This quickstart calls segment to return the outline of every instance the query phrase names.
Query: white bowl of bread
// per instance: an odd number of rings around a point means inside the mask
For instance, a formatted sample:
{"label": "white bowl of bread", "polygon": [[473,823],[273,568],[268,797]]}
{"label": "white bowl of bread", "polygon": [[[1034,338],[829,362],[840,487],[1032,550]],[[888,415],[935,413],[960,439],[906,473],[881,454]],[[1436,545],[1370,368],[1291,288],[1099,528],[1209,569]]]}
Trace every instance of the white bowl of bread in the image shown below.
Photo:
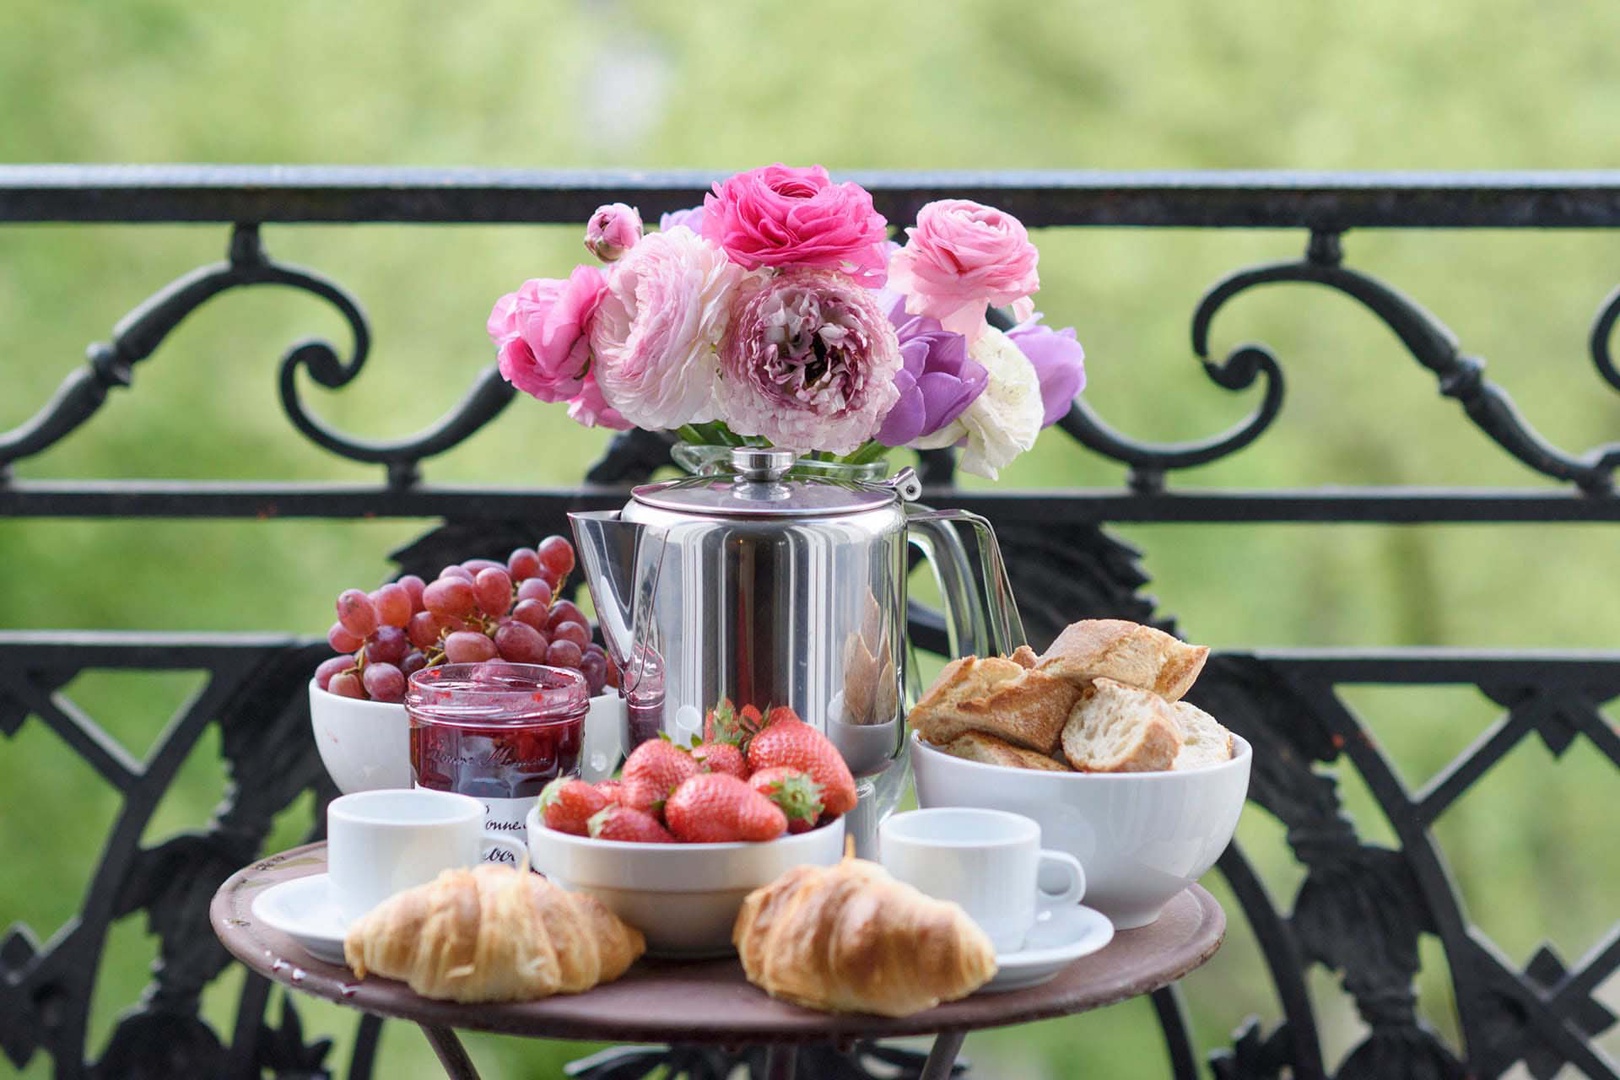
{"label": "white bowl of bread", "polygon": [[1210,868],[1231,840],[1246,798],[1252,753],[1249,745],[1182,697],[1193,684],[1208,653],[1153,628],[1119,620],[1089,620],[1073,624],[1040,657],[1024,646],[1008,658],[965,658],[952,662],[911,712],[913,767],[920,806],[979,806],[1024,814],[1042,824],[1042,846],[1068,852],[1081,861],[1087,878],[1086,903],[1125,929],[1153,923],[1166,903]]}
{"label": "white bowl of bread", "polygon": [[843,857],[845,831],[842,817],[809,831],[758,843],[634,843],[571,835],[545,827],[536,808],[528,814],[527,831],[532,867],[566,890],[589,894],[645,936],[648,956],[689,959],[733,954],[732,929],[745,897],[755,889],[772,882],[793,867],[804,865],[831,866]]}

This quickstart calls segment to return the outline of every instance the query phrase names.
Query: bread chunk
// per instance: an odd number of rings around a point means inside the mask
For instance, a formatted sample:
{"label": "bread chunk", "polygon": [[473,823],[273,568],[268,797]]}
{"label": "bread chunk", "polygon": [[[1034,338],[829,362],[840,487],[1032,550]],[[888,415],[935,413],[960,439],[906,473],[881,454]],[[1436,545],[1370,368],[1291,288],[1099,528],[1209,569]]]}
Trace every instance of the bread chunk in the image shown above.
{"label": "bread chunk", "polygon": [[1072,711],[1061,734],[1063,755],[1076,770],[1086,772],[1135,772],[1168,770],[1183,745],[1180,727],[1170,705],[1153,692],[1129,686],[1108,678],[1095,678]]}
{"label": "bread chunk", "polygon": [[968,731],[983,732],[1020,747],[1045,754],[1051,754],[1080,691],[1067,682],[1005,658],[979,658],[971,656],[952,661],[910,714],[909,723],[926,741],[942,747]]}
{"label": "bread chunk", "polygon": [[1185,701],[1179,701],[1170,706],[1183,736],[1183,745],[1171,765],[1172,770],[1193,769],[1221,763],[1231,759],[1233,751],[1232,733],[1210,715]]}
{"label": "bread chunk", "polygon": [[963,734],[938,749],[963,759],[993,766],[1063,772],[1071,771],[1068,767],[1051,757],[1022,748],[982,732],[972,731]]}
{"label": "bread chunk", "polygon": [[1193,684],[1207,659],[1208,647],[1191,645],[1152,627],[1121,620],[1084,620],[1069,625],[1040,658],[1037,670],[1066,680],[1081,688],[1094,679],[1104,678],[1159,694],[1167,701],[1178,701]]}

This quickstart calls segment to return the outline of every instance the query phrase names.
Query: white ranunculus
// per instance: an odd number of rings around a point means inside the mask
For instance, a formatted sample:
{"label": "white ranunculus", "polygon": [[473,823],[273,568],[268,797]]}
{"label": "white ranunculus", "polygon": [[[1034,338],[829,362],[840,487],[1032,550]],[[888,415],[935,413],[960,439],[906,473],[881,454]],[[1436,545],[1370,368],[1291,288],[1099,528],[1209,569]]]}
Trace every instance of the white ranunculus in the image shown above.
{"label": "white ranunculus", "polygon": [[742,275],[723,250],[686,229],[678,228],[644,237],[608,268],[608,287],[593,322],[590,342],[594,360],[592,372],[605,400],[635,426],[658,431],[716,419],[715,389],[718,377],[717,347],[726,329],[733,293]]}
{"label": "white ranunculus", "polygon": [[911,445],[918,449],[939,449],[966,440],[958,463],[964,471],[991,479],[1021,453],[1033,448],[1042,426],[1044,410],[1038,375],[1027,357],[1000,331],[990,327],[969,347],[968,356],[985,367],[990,377],[984,391],[956,420],[934,433],[920,438]]}

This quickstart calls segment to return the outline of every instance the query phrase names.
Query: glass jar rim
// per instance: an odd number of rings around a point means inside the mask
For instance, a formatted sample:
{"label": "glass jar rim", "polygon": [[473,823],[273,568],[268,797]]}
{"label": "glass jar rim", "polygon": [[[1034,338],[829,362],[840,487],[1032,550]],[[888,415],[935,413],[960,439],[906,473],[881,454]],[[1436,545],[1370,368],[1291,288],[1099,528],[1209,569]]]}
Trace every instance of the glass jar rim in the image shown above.
{"label": "glass jar rim", "polygon": [[448,722],[486,723],[490,720],[469,714],[492,710],[521,711],[525,721],[571,717],[589,709],[588,687],[584,676],[578,671],[545,665],[486,660],[478,663],[445,664],[421,669],[411,674],[405,699],[406,712]]}

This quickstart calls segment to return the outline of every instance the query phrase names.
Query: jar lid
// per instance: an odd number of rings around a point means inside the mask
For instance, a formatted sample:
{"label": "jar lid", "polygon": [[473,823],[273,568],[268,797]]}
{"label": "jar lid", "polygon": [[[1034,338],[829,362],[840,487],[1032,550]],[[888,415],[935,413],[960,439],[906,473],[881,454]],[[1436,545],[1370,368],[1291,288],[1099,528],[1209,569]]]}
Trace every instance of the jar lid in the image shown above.
{"label": "jar lid", "polygon": [[831,470],[817,475],[789,475],[799,461],[795,452],[774,448],[740,447],[730,450],[730,473],[697,476],[633,488],[634,501],[667,511],[715,517],[826,517],[858,513],[895,505],[912,473],[908,468],[891,481],[869,482],[837,477]]}

